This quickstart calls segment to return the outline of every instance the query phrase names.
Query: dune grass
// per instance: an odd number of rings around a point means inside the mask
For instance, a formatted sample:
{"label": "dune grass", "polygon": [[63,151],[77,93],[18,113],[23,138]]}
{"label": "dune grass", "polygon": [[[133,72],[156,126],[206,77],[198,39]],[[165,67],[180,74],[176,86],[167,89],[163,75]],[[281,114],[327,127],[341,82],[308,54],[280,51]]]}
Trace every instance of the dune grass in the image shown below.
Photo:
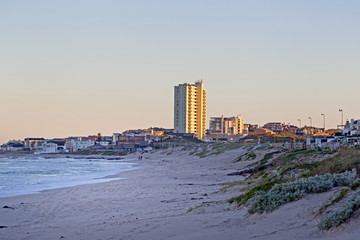
{"label": "dune grass", "polygon": [[[306,179],[308,178],[313,179],[314,176],[325,175],[328,177],[337,174],[343,174],[354,169],[358,170],[352,173],[353,175],[360,170],[360,149],[344,149],[337,152],[329,151],[324,151],[320,152],[304,150],[297,150],[285,153],[276,159],[277,165],[266,169],[260,172],[254,172],[245,182],[252,187],[243,193],[228,200],[229,203],[236,203],[239,205],[243,205],[256,196],[264,196],[276,185],[297,181],[296,178]],[[311,191],[305,189],[297,191],[290,187],[282,189],[284,196],[288,190],[293,194],[280,199],[273,198],[277,201],[280,200],[281,204],[291,201],[299,199],[305,194],[311,193]],[[322,182],[316,183],[312,180],[310,185],[318,185],[324,184],[323,188],[320,192],[329,190],[338,184],[329,182]],[[277,207],[260,207],[258,211],[254,205],[251,212],[260,212],[273,210]],[[355,189],[360,186],[360,182],[355,182],[355,175],[352,182],[347,182],[345,185]],[[273,157],[270,153],[262,158],[267,161]],[[268,201],[272,202],[269,197],[264,197],[261,201]],[[335,202],[345,196],[344,191]],[[274,154],[281,152],[272,152]]]}
{"label": "dune grass", "polygon": [[334,187],[341,186],[349,186],[355,182],[355,176],[353,172],[345,172],[340,174],[331,174],[327,173],[323,175],[306,178],[301,178],[294,181],[280,184],[276,184],[268,191],[259,191],[254,197],[250,199],[251,205],[249,209],[249,213],[259,213],[268,212],[272,211],[276,209],[280,206],[293,201],[301,199],[305,195],[313,193],[319,193],[328,191]]}
{"label": "dune grass", "polygon": [[352,195],[350,199],[346,202],[344,206],[334,211],[332,211],[324,216],[321,220],[318,226],[319,230],[328,230],[334,227],[336,227],[346,222],[353,216],[354,212],[360,208],[360,190]]}

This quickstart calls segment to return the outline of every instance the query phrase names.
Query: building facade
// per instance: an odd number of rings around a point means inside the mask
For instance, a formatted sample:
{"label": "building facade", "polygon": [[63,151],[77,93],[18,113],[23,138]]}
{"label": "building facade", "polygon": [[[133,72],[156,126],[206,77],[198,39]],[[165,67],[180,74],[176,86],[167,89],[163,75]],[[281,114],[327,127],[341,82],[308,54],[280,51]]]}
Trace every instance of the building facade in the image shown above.
{"label": "building facade", "polygon": [[262,127],[268,129],[275,132],[283,132],[286,126],[284,123],[278,122],[271,122],[267,123]]}
{"label": "building facade", "polygon": [[221,134],[238,135],[242,135],[243,133],[244,127],[243,116],[239,115],[235,117],[223,117],[225,116],[217,117],[211,117],[209,130],[210,134]]}
{"label": "building facade", "polygon": [[206,133],[206,92],[203,86],[203,80],[197,81],[193,84],[184,83],[174,87],[174,133],[194,133],[198,139],[203,139]]}
{"label": "building facade", "polygon": [[343,129],[342,134],[345,136],[350,136],[359,135],[360,133],[360,119],[356,120],[354,119],[349,120],[351,121],[347,120]]}
{"label": "building facade", "polygon": [[71,152],[73,152],[85,149],[95,145],[95,141],[88,137],[70,137],[66,139],[65,147]]}

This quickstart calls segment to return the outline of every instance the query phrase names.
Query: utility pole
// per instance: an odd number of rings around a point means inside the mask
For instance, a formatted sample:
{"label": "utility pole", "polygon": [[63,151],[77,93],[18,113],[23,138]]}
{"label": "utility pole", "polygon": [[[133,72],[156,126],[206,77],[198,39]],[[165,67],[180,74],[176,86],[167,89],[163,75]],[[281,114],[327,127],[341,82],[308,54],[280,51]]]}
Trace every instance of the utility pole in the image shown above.
{"label": "utility pole", "polygon": [[325,114],[321,114],[323,117],[323,122],[324,134],[325,132]]}
{"label": "utility pole", "polygon": [[343,109],[339,109],[339,112],[341,112],[341,125],[339,126],[343,127],[344,126],[343,123]]}
{"label": "utility pole", "polygon": [[301,119],[297,119],[299,122],[299,126],[301,129]]}
{"label": "utility pole", "polygon": [[310,120],[310,127],[312,127],[312,117],[308,117]]}

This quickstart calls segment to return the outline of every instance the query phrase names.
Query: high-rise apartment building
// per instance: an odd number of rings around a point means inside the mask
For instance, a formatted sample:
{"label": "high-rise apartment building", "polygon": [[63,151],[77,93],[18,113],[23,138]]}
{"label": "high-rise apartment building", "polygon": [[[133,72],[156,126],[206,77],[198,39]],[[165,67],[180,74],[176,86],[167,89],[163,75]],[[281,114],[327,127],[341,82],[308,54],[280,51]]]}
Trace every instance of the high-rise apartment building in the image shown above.
{"label": "high-rise apartment building", "polygon": [[243,133],[244,128],[243,117],[239,115],[235,117],[223,117],[225,116],[218,117],[212,117],[210,120],[210,126],[209,130],[211,134],[221,134],[238,135],[242,135]]}
{"label": "high-rise apartment building", "polygon": [[195,133],[198,139],[203,139],[206,133],[206,92],[203,86],[203,80],[194,82],[196,84],[191,84],[185,83],[174,87],[174,133]]}

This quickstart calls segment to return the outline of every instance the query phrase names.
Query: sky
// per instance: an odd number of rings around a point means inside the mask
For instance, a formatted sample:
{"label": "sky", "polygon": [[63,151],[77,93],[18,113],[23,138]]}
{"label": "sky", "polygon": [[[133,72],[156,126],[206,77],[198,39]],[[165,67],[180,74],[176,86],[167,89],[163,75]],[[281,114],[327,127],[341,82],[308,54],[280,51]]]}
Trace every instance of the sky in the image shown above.
{"label": "sky", "polygon": [[322,127],[323,121],[321,114],[325,114],[326,128],[334,128],[342,122],[339,108],[343,109],[345,119],[360,118],[359,106],[360,72],[360,2],[355,0],[305,0],[301,1],[289,0],[224,1],[202,0],[163,1],[157,0],[105,0],[49,1],[45,0],[19,1],[0,0],[0,144],[12,139],[22,139],[28,137],[43,137],[47,138],[88,135],[100,133],[107,135],[129,129],[156,127],[173,128],[173,96],[174,86],[185,82],[192,83],[203,78],[207,96],[207,117],[243,115],[245,123],[260,124],[276,121],[298,125],[301,118],[302,125],[310,125],[309,116],[315,126]]}

